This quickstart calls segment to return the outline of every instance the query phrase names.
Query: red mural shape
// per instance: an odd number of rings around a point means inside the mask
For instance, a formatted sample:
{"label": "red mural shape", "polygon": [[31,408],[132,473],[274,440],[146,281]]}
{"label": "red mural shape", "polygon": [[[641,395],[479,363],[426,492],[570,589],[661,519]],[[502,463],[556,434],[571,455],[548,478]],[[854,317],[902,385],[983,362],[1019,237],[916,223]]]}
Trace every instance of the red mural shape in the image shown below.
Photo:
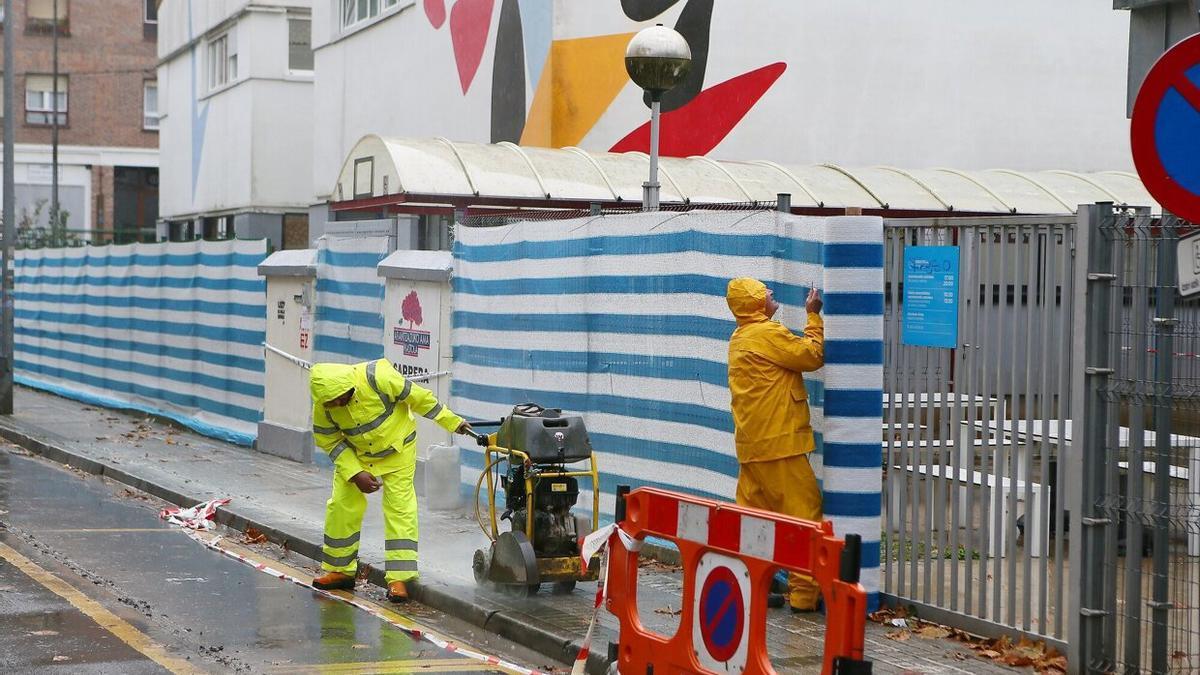
{"label": "red mural shape", "polygon": [[446,20],[446,15],[445,0],[424,0],[423,6],[428,19],[435,29],[440,29]]}
{"label": "red mural shape", "polygon": [[451,9],[449,20],[452,43],[463,93],[467,93],[480,65],[485,49],[491,23],[491,18],[494,6],[494,0],[458,0]]}
{"label": "red mural shape", "polygon": [[401,308],[403,321],[408,321],[412,325],[421,325],[423,318],[422,309],[416,291],[412,291],[403,299]]}
{"label": "red mural shape", "polygon": [[[713,86],[701,92],[685,106],[661,115],[660,153],[664,156],[681,157],[707,154],[728,135],[786,70],[786,64],[781,62],[762,67]],[[634,151],[649,152],[650,142],[650,125],[648,121],[616,143],[609,151],[618,153]]]}

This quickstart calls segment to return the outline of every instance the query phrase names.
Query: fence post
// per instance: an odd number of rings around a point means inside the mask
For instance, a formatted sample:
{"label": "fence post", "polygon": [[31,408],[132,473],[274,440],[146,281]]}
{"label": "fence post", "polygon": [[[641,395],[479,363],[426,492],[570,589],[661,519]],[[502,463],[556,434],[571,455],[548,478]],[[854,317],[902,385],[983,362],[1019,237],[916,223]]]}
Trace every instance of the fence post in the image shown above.
{"label": "fence post", "polygon": [[1105,487],[1104,447],[1109,423],[1105,389],[1113,372],[1109,346],[1110,302],[1114,281],[1111,235],[1104,229],[1113,227],[1112,203],[1080,206],[1077,230],[1077,257],[1081,252],[1084,258],[1076,260],[1077,288],[1084,288],[1085,300],[1076,304],[1074,316],[1076,354],[1082,349],[1083,363],[1072,376],[1080,395],[1073,400],[1082,402],[1082,409],[1073,410],[1073,428],[1077,430],[1068,457],[1069,475],[1081,476],[1078,488],[1067,495],[1074,530],[1070,539],[1070,558],[1076,593],[1070,594],[1068,640],[1070,669],[1072,673],[1088,672],[1091,668],[1112,662],[1115,645],[1105,643],[1106,626],[1113,618],[1105,587],[1105,544],[1111,523],[1098,506]]}
{"label": "fence post", "polygon": [[[1169,596],[1170,569],[1169,534],[1171,514],[1170,468],[1172,453],[1172,395],[1173,363],[1175,356],[1175,303],[1177,288],[1177,220],[1164,213],[1160,226],[1161,235],[1158,239],[1157,278],[1155,292],[1154,333],[1156,350],[1153,400],[1156,441],[1154,490],[1152,583],[1150,604],[1152,623],[1151,636],[1152,672],[1168,672],[1168,624],[1169,610],[1175,608]],[[1126,538],[1126,556],[1136,555],[1141,543]]]}

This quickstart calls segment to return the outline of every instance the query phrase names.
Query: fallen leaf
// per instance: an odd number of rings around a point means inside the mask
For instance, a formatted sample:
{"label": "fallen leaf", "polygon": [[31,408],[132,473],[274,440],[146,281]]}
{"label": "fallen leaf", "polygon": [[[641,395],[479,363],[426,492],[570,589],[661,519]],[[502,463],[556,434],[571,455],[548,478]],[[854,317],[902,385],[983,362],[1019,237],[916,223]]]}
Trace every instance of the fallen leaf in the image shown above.
{"label": "fallen leaf", "polygon": [[911,633],[907,630],[900,630],[886,633],[885,638],[897,641],[906,641],[910,639]]}
{"label": "fallen leaf", "polygon": [[997,651],[988,649],[984,649],[979,652],[979,656],[982,658],[995,660],[1000,658],[1003,656],[1002,653]]}
{"label": "fallen leaf", "polygon": [[954,639],[965,642],[975,642],[976,638],[970,634],[960,629],[955,629],[951,628],[951,635]]}
{"label": "fallen leaf", "polygon": [[954,659],[961,661],[967,660],[970,658],[970,654],[963,652],[952,652],[951,654]]}
{"label": "fallen leaf", "polygon": [[1032,666],[1034,661],[1033,659],[1027,656],[1016,654],[1011,654],[1006,656],[1002,659],[1004,663],[1010,666],[1023,668]]}
{"label": "fallen leaf", "polygon": [[926,624],[915,631],[918,636],[925,639],[943,639],[951,636],[951,631],[947,628],[932,624]]}
{"label": "fallen leaf", "polygon": [[29,635],[38,636],[50,636],[57,635],[60,633],[58,631],[50,630],[39,630],[30,632]]}
{"label": "fallen leaf", "polygon": [[682,570],[682,566],[673,565],[649,558],[639,558],[639,569],[651,572],[678,572]]}
{"label": "fallen leaf", "polygon": [[241,542],[244,544],[258,544],[267,543],[267,536],[253,527],[249,527],[245,532]]}
{"label": "fallen leaf", "polygon": [[1058,673],[1066,673],[1068,668],[1068,663],[1065,656],[1057,655],[1049,659],[1044,659],[1034,664],[1037,672],[1052,675]]}
{"label": "fallen leaf", "polygon": [[668,604],[668,606],[656,609],[654,613],[675,616],[679,616],[682,612],[682,608],[674,611]]}
{"label": "fallen leaf", "polygon": [[[1171,658],[1175,660],[1184,660],[1188,658],[1188,655],[1184,652],[1178,650],[1172,653]],[[1,515],[4,512],[0,512]]]}

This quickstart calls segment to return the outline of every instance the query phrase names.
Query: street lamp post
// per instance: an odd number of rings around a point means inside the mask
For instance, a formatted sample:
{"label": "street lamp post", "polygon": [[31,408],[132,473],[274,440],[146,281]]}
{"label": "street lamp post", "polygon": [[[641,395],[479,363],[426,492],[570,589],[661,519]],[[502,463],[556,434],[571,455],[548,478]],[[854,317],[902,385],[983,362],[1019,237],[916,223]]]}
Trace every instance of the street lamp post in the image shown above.
{"label": "street lamp post", "polygon": [[664,94],[682,81],[691,66],[691,51],[686,39],[675,30],[658,25],[641,30],[629,43],[625,57],[625,65],[631,80],[649,94],[651,101],[650,178],[643,186],[643,211],[657,211],[659,206],[658,157],[661,101]]}
{"label": "street lamp post", "polygon": [[13,257],[15,233],[14,146],[15,137],[13,114],[14,78],[13,41],[14,37],[13,0],[4,0],[3,29],[3,141],[2,198],[3,232],[0,244],[0,414],[9,415],[13,414],[13,270]]}

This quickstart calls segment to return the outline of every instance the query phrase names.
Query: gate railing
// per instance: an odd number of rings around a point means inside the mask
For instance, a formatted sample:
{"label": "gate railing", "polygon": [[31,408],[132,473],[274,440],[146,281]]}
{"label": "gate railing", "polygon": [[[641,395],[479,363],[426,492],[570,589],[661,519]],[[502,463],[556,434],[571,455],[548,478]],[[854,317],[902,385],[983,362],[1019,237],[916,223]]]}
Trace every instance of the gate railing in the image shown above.
{"label": "gate railing", "polygon": [[[1058,461],[1070,441],[1069,395],[1074,287],[1074,218],[1003,217],[887,221],[885,228],[886,261],[884,474],[885,480],[882,585],[886,601],[916,606],[922,615],[989,636],[1024,634],[1065,650],[1069,567],[1065,555],[1063,502],[1058,493],[1065,484],[1065,464]],[[912,245],[959,246],[959,335],[955,350],[902,345],[904,249]]]}

